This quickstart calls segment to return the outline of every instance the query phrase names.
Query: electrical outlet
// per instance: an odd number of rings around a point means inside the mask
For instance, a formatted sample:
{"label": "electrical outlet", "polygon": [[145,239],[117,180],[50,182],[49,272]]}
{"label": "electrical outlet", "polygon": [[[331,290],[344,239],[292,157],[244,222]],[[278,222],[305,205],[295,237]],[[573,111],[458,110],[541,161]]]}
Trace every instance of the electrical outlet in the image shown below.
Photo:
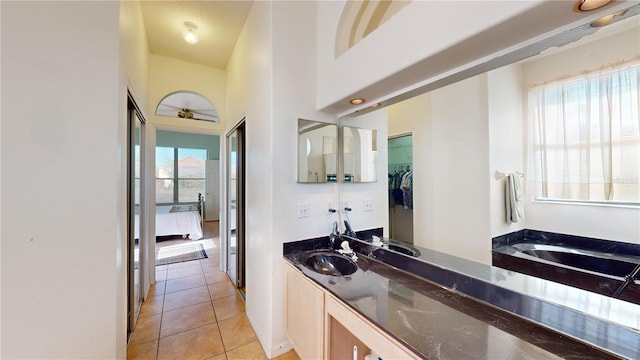
{"label": "electrical outlet", "polygon": [[297,210],[298,218],[302,218],[310,216],[309,215],[310,210],[309,209],[309,203],[298,203],[297,206]]}
{"label": "electrical outlet", "polygon": [[368,200],[363,200],[363,211],[373,211],[373,200],[371,199],[366,199]]}

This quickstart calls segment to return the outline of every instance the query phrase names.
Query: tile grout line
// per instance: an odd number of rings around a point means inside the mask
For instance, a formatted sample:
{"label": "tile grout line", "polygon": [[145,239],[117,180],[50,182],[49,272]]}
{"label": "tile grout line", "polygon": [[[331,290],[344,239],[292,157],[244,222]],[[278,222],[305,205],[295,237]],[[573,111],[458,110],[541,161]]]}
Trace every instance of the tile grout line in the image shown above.
{"label": "tile grout line", "polygon": [[[208,294],[209,292],[209,297],[211,301],[211,305],[216,319],[216,326],[218,330],[218,335],[220,336],[220,340],[222,344],[223,350],[223,354],[225,354],[225,358],[227,358],[226,355],[227,351],[224,340],[222,336],[222,332],[221,332],[218,319],[213,302],[212,296],[209,284],[207,282],[205,276],[205,281]],[[202,268],[202,263],[200,263],[200,264]],[[203,272],[204,274],[204,269]]]}
{"label": "tile grout line", "polygon": [[158,359],[160,352],[160,337],[164,315],[164,310],[166,291],[167,280],[166,277],[168,277],[168,265],[165,271],[166,271],[165,278],[165,282],[162,293],[162,305],[160,321],[160,325],[158,329],[158,336],[156,350],[156,360],[158,360]]}
{"label": "tile grout line", "polygon": [[[214,300],[209,286],[223,283],[230,280],[228,278],[221,281],[217,281],[210,284],[206,281],[205,271],[203,263],[199,259],[200,269],[200,275],[205,279],[204,284],[207,288],[207,292],[209,296],[210,305],[214,314],[216,328],[217,328],[223,348],[223,352],[214,356],[218,356],[224,354],[226,358],[227,351],[227,347],[224,342],[220,328],[218,316],[214,304]],[[161,293],[157,293],[154,297],[158,296],[162,296],[162,304],[160,314],[160,324],[155,342],[157,340],[156,353],[155,359],[157,360],[160,354],[159,352],[161,336],[162,325],[163,325],[165,311],[167,312],[179,309],[179,308],[166,311],[165,307],[166,303],[167,287],[168,280],[176,280],[181,278],[168,279],[169,273],[169,268],[168,266],[163,270],[165,274],[163,290]],[[207,326],[213,325],[211,324],[205,324],[192,329],[182,331],[172,335],[168,335],[164,338]],[[199,286],[197,286],[170,292],[169,294],[196,288]],[[217,298],[220,299],[229,298],[234,296],[235,294]],[[215,269],[219,272],[222,272],[218,269]],[[154,286],[159,282],[157,280]],[[204,304],[204,302],[198,304]],[[153,316],[154,314],[148,315]]]}

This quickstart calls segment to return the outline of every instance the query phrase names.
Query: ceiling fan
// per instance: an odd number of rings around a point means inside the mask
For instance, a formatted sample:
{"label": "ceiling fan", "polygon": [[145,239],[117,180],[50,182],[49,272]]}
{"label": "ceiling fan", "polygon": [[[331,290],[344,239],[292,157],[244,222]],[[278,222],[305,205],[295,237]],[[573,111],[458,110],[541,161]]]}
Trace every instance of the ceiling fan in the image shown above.
{"label": "ceiling fan", "polygon": [[188,109],[184,108],[182,110],[178,111],[177,117],[181,118],[194,119],[194,115],[192,111]]}
{"label": "ceiling fan", "polygon": [[200,94],[188,91],[180,91],[168,95],[163,98],[156,108],[156,115],[172,117],[177,117],[181,119],[194,120],[198,120],[216,122],[220,121],[218,112],[214,105]]}

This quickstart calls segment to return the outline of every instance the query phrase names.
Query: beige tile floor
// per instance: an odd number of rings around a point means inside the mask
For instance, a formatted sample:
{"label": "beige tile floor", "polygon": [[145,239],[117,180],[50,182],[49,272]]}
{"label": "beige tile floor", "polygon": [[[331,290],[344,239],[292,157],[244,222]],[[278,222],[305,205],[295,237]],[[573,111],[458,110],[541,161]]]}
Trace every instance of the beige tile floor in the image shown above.
{"label": "beige tile floor", "polygon": [[[156,267],[156,283],[151,289],[148,299],[143,303],[137,324],[129,343],[127,359],[210,359],[214,360],[251,359],[267,359],[245,313],[244,301],[225,273],[219,271],[219,239],[217,231],[217,222],[206,223],[204,231],[206,240],[199,240],[204,244],[208,257],[204,259]],[[170,246],[186,242],[194,243],[189,240],[165,240],[156,245],[161,246]],[[300,359],[293,350],[275,359],[282,360],[295,360]]]}

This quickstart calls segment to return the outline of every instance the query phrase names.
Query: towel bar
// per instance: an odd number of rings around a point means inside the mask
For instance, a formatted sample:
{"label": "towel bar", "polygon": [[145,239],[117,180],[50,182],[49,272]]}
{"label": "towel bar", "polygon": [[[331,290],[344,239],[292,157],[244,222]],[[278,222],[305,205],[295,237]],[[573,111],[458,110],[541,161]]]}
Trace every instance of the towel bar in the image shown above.
{"label": "towel bar", "polygon": [[[501,179],[506,177],[511,174],[507,173],[501,172],[500,171],[496,171],[495,174],[495,178],[497,179]],[[519,175],[520,177],[524,177],[524,173],[523,173],[516,171],[515,173]]]}

